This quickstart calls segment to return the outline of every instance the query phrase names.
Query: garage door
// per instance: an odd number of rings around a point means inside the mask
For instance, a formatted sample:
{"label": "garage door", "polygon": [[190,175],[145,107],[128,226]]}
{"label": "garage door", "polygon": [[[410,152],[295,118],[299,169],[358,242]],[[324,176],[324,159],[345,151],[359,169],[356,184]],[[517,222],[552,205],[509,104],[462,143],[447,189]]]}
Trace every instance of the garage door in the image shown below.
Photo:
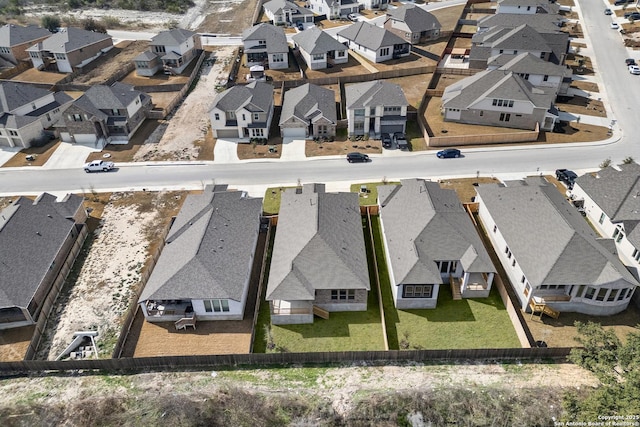
{"label": "garage door", "polygon": [[238,131],[235,129],[221,129],[216,131],[217,137],[218,138],[238,138]]}
{"label": "garage door", "polygon": [[387,133],[392,134],[395,132],[404,132],[404,126],[400,124],[397,124],[393,125],[382,125],[381,128],[381,133]]}
{"label": "garage door", "polygon": [[285,128],[281,131],[283,132],[283,137],[301,138],[305,138],[306,136],[306,129],[304,128]]}

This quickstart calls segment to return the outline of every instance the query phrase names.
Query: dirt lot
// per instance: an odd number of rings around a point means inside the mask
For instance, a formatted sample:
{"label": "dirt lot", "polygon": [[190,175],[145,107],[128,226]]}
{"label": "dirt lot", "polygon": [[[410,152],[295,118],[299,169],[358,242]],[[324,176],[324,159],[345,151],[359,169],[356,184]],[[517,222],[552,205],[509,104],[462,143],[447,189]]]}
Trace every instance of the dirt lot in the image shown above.
{"label": "dirt lot", "polygon": [[130,162],[134,160],[135,155],[152,133],[157,129],[160,124],[160,121],[147,119],[130,139],[127,144],[108,144],[102,151],[90,153],[85,162],[106,158],[104,156],[108,154],[109,160],[117,163],[122,162]]}
{"label": "dirt lot", "polygon": [[310,157],[328,155],[345,155],[350,152],[356,151],[368,154],[378,154],[382,152],[381,141],[370,139],[366,141],[350,141],[344,137],[337,137],[334,142],[316,142],[312,140],[307,140],[305,148],[305,156]]}
{"label": "dirt lot", "polygon": [[423,96],[433,75],[431,74],[423,74],[419,75],[398,78],[389,79],[385,81],[397,84],[401,86],[409,104],[409,110],[414,111],[419,107]]}
{"label": "dirt lot", "polygon": [[35,326],[31,325],[26,327],[9,329],[0,331],[0,361],[18,361],[23,360],[34,332]]}
{"label": "dirt lot", "polygon": [[75,78],[72,83],[91,85],[102,84],[119,71],[125,66],[133,61],[133,59],[148,48],[148,42],[144,41],[122,41],[105,54],[91,63],[89,66],[91,70]]}
{"label": "dirt lot", "polygon": [[[32,147],[24,149],[17,153],[8,161],[0,167],[9,167],[32,166],[41,166],[45,164],[58,147],[60,144],[60,140],[55,140],[41,147]],[[34,156],[34,160],[30,161],[25,158],[30,155]]]}
{"label": "dirt lot", "polygon": [[235,1],[227,3],[221,3],[211,2],[205,11],[209,13],[198,27],[196,31],[203,32],[239,35],[246,28],[251,27],[253,14],[257,6],[257,0],[245,0],[243,1]]}
{"label": "dirt lot", "polygon": [[38,354],[38,358],[54,360],[71,341],[73,332],[85,330],[97,330],[99,334],[97,341],[100,357],[110,357],[120,332],[122,317],[128,308],[150,256],[156,251],[172,216],[178,211],[184,198],[182,193],[147,193],[114,193],[108,199],[97,194],[88,194],[89,199],[104,205],[100,225],[87,239],[80,269],[76,270],[78,263],[73,267],[77,274],[70,274],[48,322]]}
{"label": "dirt lot", "polygon": [[369,74],[369,71],[363,66],[350,54],[348,56],[348,62],[344,64],[337,64],[330,68],[319,70],[312,70],[308,68],[307,64],[303,62],[304,71],[307,78],[311,79],[329,77],[340,77],[350,75],[356,75]]}
{"label": "dirt lot", "polygon": [[559,110],[575,114],[581,114],[602,117],[606,117],[607,115],[602,101],[579,96],[575,96],[564,102],[556,102],[556,106]]}
{"label": "dirt lot", "polygon": [[481,177],[475,178],[447,179],[439,181],[441,189],[454,189],[459,199],[462,203],[469,203],[476,194],[476,187],[472,184],[477,183],[482,184],[499,183],[500,181],[495,178],[489,177]]}
{"label": "dirt lot", "polygon": [[597,93],[599,90],[597,83],[589,82],[587,81],[573,80],[570,86],[584,91]]}
{"label": "dirt lot", "polygon": [[268,143],[263,145],[257,145],[249,143],[237,143],[237,155],[240,160],[263,158],[268,158],[272,159],[276,158],[280,158],[282,151],[282,137],[273,137],[268,139]]}
{"label": "dirt lot", "polygon": [[54,72],[44,71],[39,71],[34,68],[30,68],[12,78],[11,77],[11,81],[17,82],[32,83],[47,83],[52,85],[65,78],[67,74]]}

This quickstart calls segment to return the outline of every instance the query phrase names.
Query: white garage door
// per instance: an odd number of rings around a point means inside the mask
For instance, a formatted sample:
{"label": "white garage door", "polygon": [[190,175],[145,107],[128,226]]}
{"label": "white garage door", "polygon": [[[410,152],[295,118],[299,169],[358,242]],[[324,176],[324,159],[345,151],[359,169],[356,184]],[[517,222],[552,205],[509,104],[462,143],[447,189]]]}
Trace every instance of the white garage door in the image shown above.
{"label": "white garage door", "polygon": [[305,138],[306,136],[306,129],[304,128],[284,128],[283,131],[283,137],[301,138]]}
{"label": "white garage door", "polygon": [[221,129],[217,130],[217,138],[238,138],[238,133],[237,129]]}

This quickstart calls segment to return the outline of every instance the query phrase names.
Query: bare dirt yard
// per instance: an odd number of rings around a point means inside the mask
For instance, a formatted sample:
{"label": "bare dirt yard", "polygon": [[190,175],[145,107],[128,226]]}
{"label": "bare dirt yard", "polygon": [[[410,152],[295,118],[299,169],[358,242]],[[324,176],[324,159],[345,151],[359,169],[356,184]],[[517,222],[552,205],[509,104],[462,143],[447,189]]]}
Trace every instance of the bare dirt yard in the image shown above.
{"label": "bare dirt yard", "polygon": [[[151,255],[157,251],[171,218],[179,209],[184,198],[182,193],[163,192],[159,193],[144,192],[140,193],[114,193],[105,203],[99,226],[87,238],[81,259],[77,261],[66,283],[49,320],[38,353],[38,359],[54,360],[71,342],[73,333],[77,331],[94,330],[99,332],[97,343],[100,357],[110,357],[119,335],[123,316],[129,307]],[[101,199],[99,194],[89,194],[88,198],[98,204]]]}
{"label": "bare dirt yard", "polygon": [[86,73],[78,75],[73,81],[73,83],[91,85],[102,84],[118,72],[124,67],[132,63],[133,59],[148,48],[149,43],[145,41],[122,41],[116,45],[104,55],[94,61],[89,68],[92,69]]}
{"label": "bare dirt yard", "polygon": [[235,55],[236,48],[231,46],[217,48],[213,53],[216,59],[213,65],[207,65],[203,64],[199,78],[195,87],[188,95],[172,117],[168,117],[168,122],[162,123],[157,128],[147,139],[145,144],[137,152],[134,157],[134,161],[167,160],[193,160],[198,159],[201,149],[208,144],[203,144],[210,126],[209,122],[208,111],[215,96],[217,87],[226,82],[231,62]]}

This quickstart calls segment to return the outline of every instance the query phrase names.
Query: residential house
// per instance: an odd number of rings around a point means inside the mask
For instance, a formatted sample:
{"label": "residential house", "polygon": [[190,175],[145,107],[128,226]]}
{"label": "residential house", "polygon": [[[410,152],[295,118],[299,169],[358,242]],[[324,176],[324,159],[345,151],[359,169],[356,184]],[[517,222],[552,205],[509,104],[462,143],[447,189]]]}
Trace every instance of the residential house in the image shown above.
{"label": "residential house", "polygon": [[469,216],[460,202],[454,190],[442,189],[438,183],[419,179],[401,180],[401,185],[386,185],[378,187],[378,202],[380,206],[380,220],[386,260],[394,303],[397,309],[423,309],[436,307],[440,285],[451,285],[454,298],[488,298],[496,271],[486,250]]}
{"label": "residential house", "polygon": [[503,14],[494,14],[481,17],[477,20],[477,29],[476,33],[481,33],[494,28],[515,28],[525,24],[530,26],[541,34],[550,33],[556,33],[564,24],[564,17],[554,14],[535,14],[531,15],[515,14]]}
{"label": "residential house", "polygon": [[524,52],[516,55],[503,54],[490,58],[487,65],[487,69],[492,70],[498,69],[499,70],[513,72],[529,82],[535,87],[546,87],[553,88],[557,95],[568,95],[569,90],[572,80],[572,71],[569,67],[546,61],[528,52]]}
{"label": "residential house", "polygon": [[387,18],[384,24],[384,28],[402,38],[406,41],[412,44],[425,43],[428,41],[440,38],[441,25],[435,16],[429,12],[413,4],[406,4],[387,12]]}
{"label": "residential house", "polygon": [[[247,298],[250,291],[250,280],[259,232],[262,207],[262,199],[248,197],[245,191],[228,191],[226,186],[214,186],[208,185],[202,194],[188,196],[170,229],[160,256],[138,301],[146,320],[150,322],[178,321],[183,318],[195,317],[198,321],[209,320],[243,320]],[[251,291],[258,292],[256,284]]]}
{"label": "residential house", "polygon": [[151,108],[151,98],[145,93],[135,90],[133,86],[117,82],[110,86],[102,85],[92,86],[65,111],[57,125],[63,141],[103,148],[107,144],[127,144],[131,137],[142,124]]}
{"label": "residential house", "polygon": [[66,73],[70,73],[79,69],[113,48],[113,43],[110,35],[81,29],[73,27],[63,28],[56,33],[26,49],[35,68],[39,70],[51,70]]}
{"label": "residential house", "polygon": [[73,100],[70,96],[63,92],[51,92],[45,89],[24,83],[18,83],[10,81],[1,81],[0,86],[0,146],[29,148],[32,144],[47,138],[44,131],[49,128],[60,119],[62,112],[70,105]]}
{"label": "residential house", "polygon": [[358,13],[360,6],[357,0],[308,0],[309,8],[317,15],[325,15],[327,19],[331,20],[336,19],[344,19],[351,13]]}
{"label": "residential house", "polygon": [[285,92],[279,124],[282,137],[293,137],[298,138],[335,136],[337,120],[335,94],[333,90],[308,83]]}
{"label": "residential house", "polygon": [[301,188],[287,189],[281,195],[281,202],[265,299],[270,302],[271,324],[292,324],[313,323],[314,312],[363,311],[367,310],[367,297],[370,286],[362,223],[357,193],[326,193],[323,184],[306,184]]}
{"label": "residential house", "polygon": [[591,315],[613,315],[625,310],[638,283],[618,258],[615,252],[615,245],[611,239],[601,239],[583,218],[576,208],[567,202],[562,194],[553,186],[536,177],[525,181],[507,182],[503,185],[491,184],[478,186],[476,200],[479,204],[479,218],[492,245],[520,302],[521,309],[539,311],[547,306],[557,314],[563,312],[575,312]]}
{"label": "residential house", "polygon": [[317,27],[313,27],[296,34],[292,37],[294,45],[299,51],[302,57],[311,70],[324,69],[335,64],[342,64],[348,62],[347,47]]}
{"label": "residential house", "polygon": [[46,29],[31,25],[26,27],[12,24],[6,24],[0,28],[0,57],[16,66],[20,60],[29,60],[29,55],[26,51],[27,48],[51,36],[51,33]]}
{"label": "residential house", "polygon": [[261,65],[273,69],[285,69],[289,67],[288,58],[289,47],[283,29],[267,23],[261,23],[243,31],[242,36],[242,40],[246,57],[246,64],[248,68],[255,65]]}
{"label": "residential house", "polygon": [[358,0],[359,5],[364,9],[369,10],[385,10],[387,9],[390,2],[389,0]]}
{"label": "residential house", "polygon": [[337,40],[347,46],[353,51],[359,54],[372,62],[376,63],[408,56],[410,53],[410,44],[402,38],[390,31],[367,22],[361,21],[353,24],[342,30],[337,33]]}
{"label": "residential house", "polygon": [[58,203],[55,196],[44,192],[34,201],[22,196],[0,212],[0,256],[0,330],[35,324],[41,315],[48,316],[42,310],[49,293],[59,291],[68,270],[81,246],[85,235],[83,230],[87,216],[82,196],[68,195]]}
{"label": "residential house", "polygon": [[469,68],[485,69],[489,58],[502,54],[511,54],[515,55],[526,52],[545,60],[558,64],[563,64],[569,48],[569,36],[566,32],[556,31],[542,33],[526,23],[513,28],[494,27],[486,31],[474,34],[470,51],[469,60]]}
{"label": "residential house", "polygon": [[314,23],[314,13],[308,8],[302,7],[293,2],[286,0],[271,0],[264,3],[263,8],[265,14],[273,25],[295,25],[299,23]]}
{"label": "residential house", "polygon": [[527,15],[540,14],[558,14],[560,7],[555,1],[543,0],[498,0],[497,3],[496,14],[523,14]]}
{"label": "residential house", "polygon": [[590,222],[602,236],[609,237],[615,241],[618,254],[624,263],[637,271],[640,257],[640,166],[635,162],[628,164],[622,164],[615,168],[610,166],[601,170],[594,174],[585,174],[577,178],[571,193],[571,197],[575,203],[583,207],[585,213]]}
{"label": "residential house", "polygon": [[400,86],[386,81],[374,81],[345,85],[345,93],[348,124],[348,135],[372,135],[377,138],[382,133],[404,132],[406,128],[406,115],[409,104]]}
{"label": "residential house", "polygon": [[184,71],[188,66],[197,56],[202,49],[199,35],[191,31],[179,28],[162,31],[152,38],[149,44],[150,50],[143,52],[134,59],[134,63],[136,67],[136,74],[140,76],[152,76],[161,69],[166,73],[178,75]]}
{"label": "residential house", "polygon": [[216,138],[268,138],[274,109],[273,100],[273,86],[267,83],[259,81],[255,81],[245,86],[238,85],[230,88],[217,95],[209,112],[213,135]]}
{"label": "residential house", "polygon": [[538,127],[544,130],[552,130],[558,118],[558,113],[553,104],[556,96],[555,89],[550,87],[535,87],[528,81],[516,73],[499,70],[485,70],[451,85],[446,88],[442,97],[442,108],[445,121],[482,125],[534,130]]}

